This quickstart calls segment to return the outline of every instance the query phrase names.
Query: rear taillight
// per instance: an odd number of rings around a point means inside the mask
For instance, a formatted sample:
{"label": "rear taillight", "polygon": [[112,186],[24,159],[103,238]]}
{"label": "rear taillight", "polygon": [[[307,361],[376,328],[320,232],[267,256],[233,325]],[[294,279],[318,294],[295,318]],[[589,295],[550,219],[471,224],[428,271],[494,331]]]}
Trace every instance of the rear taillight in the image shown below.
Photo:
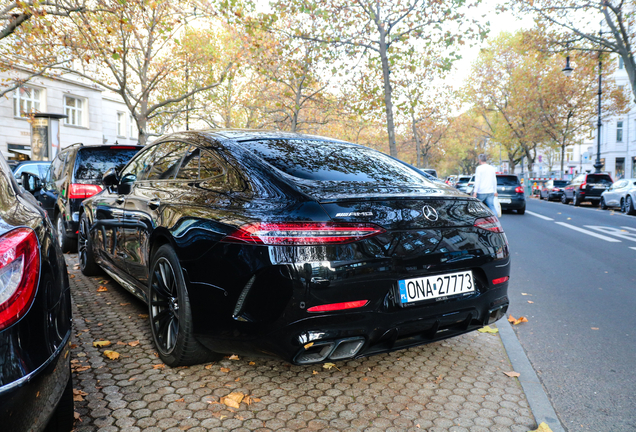
{"label": "rear taillight", "polygon": [[342,310],[364,307],[368,304],[368,300],[358,300],[360,301],[355,301],[338,303],[328,304],[317,306],[311,307],[306,310],[309,312],[322,312]]}
{"label": "rear taillight", "polygon": [[557,192],[561,190],[558,188],[553,188],[553,192]]}
{"label": "rear taillight", "polygon": [[224,242],[261,244],[270,245],[310,245],[341,244],[350,243],[386,232],[383,228],[373,224],[359,223],[311,222],[284,222],[280,223],[270,222],[262,222],[243,226],[222,240]]}
{"label": "rear taillight", "polygon": [[524,193],[524,190],[522,186],[518,186],[515,188],[515,192],[518,193]]}
{"label": "rear taillight", "polygon": [[584,182],[578,187],[582,190],[582,189],[586,189],[584,188],[588,185],[586,184],[588,183]]}
{"label": "rear taillight", "polygon": [[497,278],[492,280],[492,284],[495,285],[503,283],[508,281],[509,279],[509,277],[507,276],[499,278]]}
{"label": "rear taillight", "polygon": [[85,199],[90,197],[100,192],[103,188],[99,185],[87,184],[71,184],[69,188],[69,199]]}
{"label": "rear taillight", "polygon": [[20,319],[28,310],[32,304],[35,296],[40,270],[40,262],[38,242],[35,232],[29,228],[17,228],[0,237],[0,330],[5,329]]}
{"label": "rear taillight", "polygon": [[495,216],[484,218],[480,218],[475,220],[474,225],[475,227],[479,228],[493,232],[499,233],[503,233],[504,231],[499,221]]}

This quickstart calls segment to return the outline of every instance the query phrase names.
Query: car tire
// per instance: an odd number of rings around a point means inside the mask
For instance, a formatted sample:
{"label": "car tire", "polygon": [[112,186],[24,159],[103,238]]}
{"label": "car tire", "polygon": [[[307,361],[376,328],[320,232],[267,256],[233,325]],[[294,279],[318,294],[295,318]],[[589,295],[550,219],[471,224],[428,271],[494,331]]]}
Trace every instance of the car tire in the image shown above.
{"label": "car tire", "polygon": [[629,215],[633,215],[636,214],[636,209],[634,205],[634,201],[633,201],[631,196],[629,194],[626,198],[625,203],[626,201],[625,208],[626,206],[626,211],[625,213]]}
{"label": "car tire", "polygon": [[542,200],[544,199],[542,194],[540,192],[539,194],[539,199]]}
{"label": "car tire", "polygon": [[181,267],[178,258],[172,248],[168,245],[162,245],[153,256],[149,280],[148,293],[149,318],[152,334],[159,356],[164,363],[172,367],[186,366],[214,360],[220,357],[204,348],[193,336],[193,322],[189,299]]}
{"label": "car tire", "polygon": [[61,398],[46,427],[44,432],[69,432],[73,429],[74,417],[74,411],[73,390],[72,377],[69,373],[69,378]]}
{"label": "car tire", "polygon": [[94,252],[92,242],[90,236],[90,230],[88,218],[85,213],[82,213],[79,224],[78,241],[78,259],[81,272],[86,276],[94,276],[100,274],[101,270],[94,258]]}
{"label": "car tire", "polygon": [[517,214],[521,215],[525,214],[526,208],[525,206],[521,208],[516,210]]}
{"label": "car tire", "polygon": [[608,207],[605,202],[604,197],[601,197],[600,202],[600,208],[603,210],[607,210],[608,208]]}
{"label": "car tire", "polygon": [[569,202],[569,201],[566,196],[565,193],[561,196],[561,201],[562,203],[567,205]]}
{"label": "car tire", "polygon": [[74,250],[73,243],[73,239],[69,237],[66,233],[64,225],[63,214],[59,212],[55,220],[55,225],[56,231],[58,238],[58,243],[63,253],[70,252]]}
{"label": "car tire", "polygon": [[575,193],[574,196],[574,206],[580,206],[582,202],[581,196]]}

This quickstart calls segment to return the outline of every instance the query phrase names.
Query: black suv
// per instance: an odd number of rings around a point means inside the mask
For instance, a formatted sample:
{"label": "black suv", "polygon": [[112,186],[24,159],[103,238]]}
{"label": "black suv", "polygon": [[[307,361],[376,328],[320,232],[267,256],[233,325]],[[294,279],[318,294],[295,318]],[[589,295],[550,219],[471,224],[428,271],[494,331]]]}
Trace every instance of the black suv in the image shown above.
{"label": "black suv", "polygon": [[614,183],[608,173],[583,173],[575,176],[571,182],[563,190],[563,194],[561,197],[561,202],[567,204],[572,200],[575,206],[579,206],[583,202],[590,202],[593,206],[597,206],[600,201],[602,193]]}
{"label": "black suv", "polygon": [[520,182],[519,178],[515,175],[507,175],[496,175],[497,181],[497,187],[498,199],[501,206],[502,210],[515,210],[519,214],[524,214],[526,209],[526,202],[524,189]]}
{"label": "black suv", "polygon": [[81,144],[75,144],[60,151],[53,160],[45,178],[41,189],[34,193],[36,198],[48,213],[56,228],[60,246],[64,252],[76,249],[80,203],[85,199],[101,191],[101,179],[104,172],[111,168],[121,169],[143,146],[132,145],[111,145],[85,146]]}

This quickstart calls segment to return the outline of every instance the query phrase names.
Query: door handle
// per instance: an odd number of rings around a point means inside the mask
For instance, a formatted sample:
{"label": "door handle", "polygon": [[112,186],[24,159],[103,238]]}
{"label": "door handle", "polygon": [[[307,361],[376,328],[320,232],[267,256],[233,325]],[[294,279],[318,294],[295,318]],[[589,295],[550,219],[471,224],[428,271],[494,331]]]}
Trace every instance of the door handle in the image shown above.
{"label": "door handle", "polygon": [[123,200],[125,200],[123,195],[119,195],[116,199],[116,203],[121,204],[125,201]]}
{"label": "door handle", "polygon": [[160,199],[158,198],[154,198],[150,200],[149,200],[147,205],[148,205],[149,208],[154,210],[158,208],[160,204]]}

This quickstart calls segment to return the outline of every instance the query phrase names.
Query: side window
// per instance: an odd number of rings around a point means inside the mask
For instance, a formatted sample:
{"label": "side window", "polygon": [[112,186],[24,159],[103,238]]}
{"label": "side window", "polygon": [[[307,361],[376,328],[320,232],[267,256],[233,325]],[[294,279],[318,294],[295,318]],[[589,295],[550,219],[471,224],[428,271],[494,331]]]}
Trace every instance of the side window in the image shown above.
{"label": "side window", "polygon": [[196,147],[191,146],[185,155],[180,168],[175,179],[180,180],[197,180],[199,177],[199,171],[200,149]]}
{"label": "side window", "polygon": [[179,142],[164,142],[156,145],[157,149],[153,156],[153,163],[145,179],[148,180],[160,180],[173,179],[177,173],[181,163],[181,161],[189,146],[187,144]]}
{"label": "side window", "polygon": [[200,157],[200,179],[204,180],[208,179],[222,175],[225,171],[222,166],[219,162],[210,152],[206,151],[202,151]]}
{"label": "side window", "polygon": [[54,160],[51,165],[50,172],[48,176],[47,175],[47,180],[54,180],[59,179],[61,175],[63,170],[64,164],[67,154],[66,152],[59,154]]}
{"label": "side window", "polygon": [[157,146],[153,146],[143,150],[134,157],[131,161],[124,169],[119,176],[122,178],[127,174],[131,174],[135,176],[137,180],[143,180],[147,173],[150,168],[153,158],[154,153],[157,149]]}

